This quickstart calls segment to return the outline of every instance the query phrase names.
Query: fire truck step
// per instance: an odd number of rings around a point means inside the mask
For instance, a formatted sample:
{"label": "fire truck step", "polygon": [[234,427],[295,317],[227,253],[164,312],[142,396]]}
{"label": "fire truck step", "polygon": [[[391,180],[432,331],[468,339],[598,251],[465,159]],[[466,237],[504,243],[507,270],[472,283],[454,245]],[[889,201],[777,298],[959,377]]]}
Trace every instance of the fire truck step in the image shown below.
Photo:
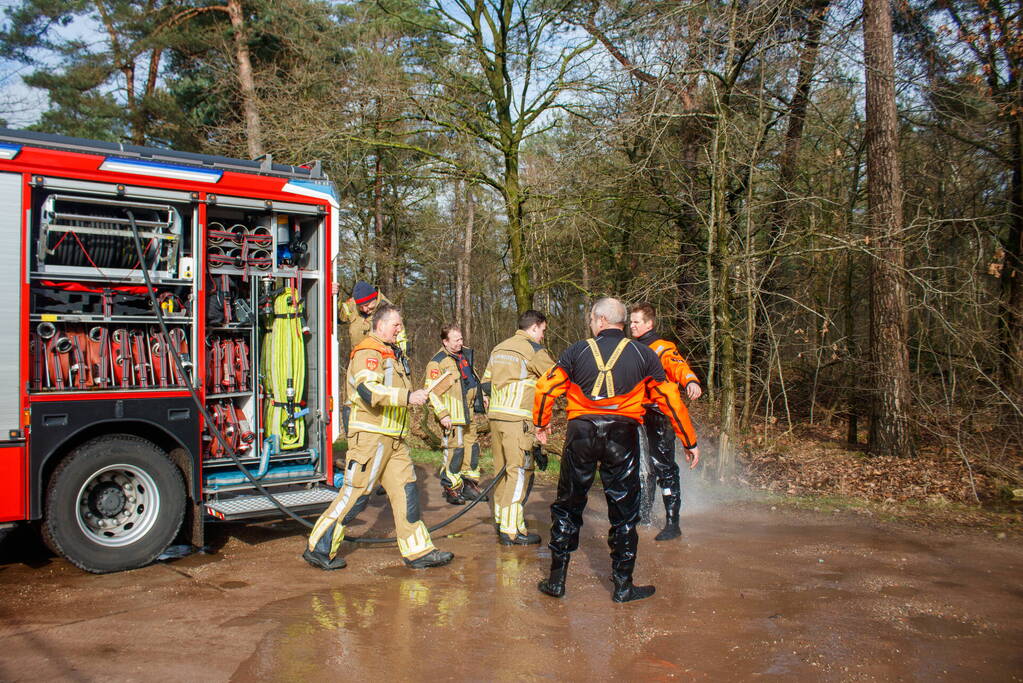
{"label": "fire truck step", "polygon": [[[207,515],[222,520],[250,519],[261,517],[275,517],[282,516],[281,512],[265,495],[240,495],[234,497],[205,503]],[[274,492],[274,497],[283,505],[299,515],[311,515],[320,513],[337,495],[337,490],[325,487],[292,491]]]}

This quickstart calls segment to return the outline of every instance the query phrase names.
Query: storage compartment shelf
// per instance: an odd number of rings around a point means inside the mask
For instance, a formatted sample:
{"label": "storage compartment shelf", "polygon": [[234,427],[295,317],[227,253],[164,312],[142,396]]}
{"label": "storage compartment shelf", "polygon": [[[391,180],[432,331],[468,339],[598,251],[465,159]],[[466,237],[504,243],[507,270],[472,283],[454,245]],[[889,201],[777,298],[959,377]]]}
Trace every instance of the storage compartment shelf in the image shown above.
{"label": "storage compartment shelf", "polygon": [[[316,474],[294,479],[288,479],[261,481],[257,480],[263,487],[268,489],[278,486],[289,486],[301,484],[308,484],[320,482],[324,481],[324,474]],[[254,487],[247,480],[242,484],[209,488],[203,487],[203,494],[213,494],[226,493],[246,490],[251,491]]]}
{"label": "storage compartment shelf", "polygon": [[[36,322],[62,322],[85,323],[130,324],[141,324],[158,325],[158,319],[154,316],[120,316],[116,315],[108,316],[85,314],[31,314],[30,321]],[[187,316],[164,315],[164,322],[169,325],[189,325],[193,320]]]}
{"label": "storage compartment shelf", "polygon": [[[73,278],[57,277],[52,273],[47,273],[36,271],[32,271],[29,276],[31,280],[65,280],[70,279],[81,282],[86,282],[136,284],[145,284],[141,272],[136,276],[126,277],[110,275],[106,276],[97,275],[94,269],[88,269],[88,273],[77,275]],[[193,280],[168,277],[159,277],[155,274],[151,274],[152,283],[168,287],[174,286],[189,287],[193,286]]]}
{"label": "storage compartment shelf", "polygon": [[[270,462],[275,463],[292,460],[296,460],[309,462],[313,454],[310,450],[297,450],[292,452],[280,452],[270,456]],[[219,458],[215,459],[207,459],[203,461],[203,468],[226,466],[230,465],[233,467],[236,463],[229,458]],[[249,465],[257,464],[261,461],[258,455],[246,455],[244,456],[239,456],[239,462]]]}
{"label": "storage compartment shelf", "polygon": [[208,401],[223,399],[246,397],[253,396],[252,391],[237,391],[235,392],[228,392],[218,393],[208,392],[205,399]]}

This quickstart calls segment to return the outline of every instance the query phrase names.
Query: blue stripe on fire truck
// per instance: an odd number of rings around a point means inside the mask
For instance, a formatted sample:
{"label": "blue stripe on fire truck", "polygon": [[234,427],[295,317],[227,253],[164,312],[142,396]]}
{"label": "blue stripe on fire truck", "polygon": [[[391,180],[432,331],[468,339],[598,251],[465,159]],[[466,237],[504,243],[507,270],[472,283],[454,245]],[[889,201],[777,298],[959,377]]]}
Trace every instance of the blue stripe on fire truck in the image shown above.
{"label": "blue stripe on fire truck", "polygon": [[222,178],[223,171],[132,159],[113,157],[107,157],[101,165],[99,170],[134,174],[139,175],[163,177],[196,182],[216,183]]}
{"label": "blue stripe on fire truck", "polygon": [[6,143],[0,143],[0,159],[14,159],[19,153],[22,148],[21,145]]}

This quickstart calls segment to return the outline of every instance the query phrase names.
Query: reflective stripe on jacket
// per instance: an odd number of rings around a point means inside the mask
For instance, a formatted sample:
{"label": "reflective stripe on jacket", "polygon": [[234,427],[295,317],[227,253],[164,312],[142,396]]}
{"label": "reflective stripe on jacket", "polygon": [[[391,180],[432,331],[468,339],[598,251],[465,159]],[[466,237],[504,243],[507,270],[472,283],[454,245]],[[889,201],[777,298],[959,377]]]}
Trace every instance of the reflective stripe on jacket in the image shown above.
{"label": "reflective stripe on jacket", "polygon": [[359,432],[371,432],[399,438],[407,433],[410,425],[408,399],[413,386],[404,360],[396,354],[397,347],[386,344],[371,334],[361,341],[351,353],[347,376],[347,385],[352,409],[349,419],[349,435]]}
{"label": "reflective stripe on jacket", "polygon": [[490,419],[504,420],[531,419],[536,381],[554,365],[554,361],[543,346],[535,342],[524,331],[519,330],[513,336],[494,347],[483,375],[483,391],[491,397],[487,414]]}
{"label": "reflective stripe on jacket", "polygon": [[[432,392],[429,395],[430,404],[438,420],[450,416],[453,425],[467,426],[472,420],[473,410],[477,387],[466,389],[467,382],[462,378],[457,360],[442,348],[431,360],[426,367],[424,387],[428,387],[447,371],[456,379],[442,395],[438,396]],[[474,372],[471,365],[471,350],[463,348],[463,355],[469,363],[469,372]]]}

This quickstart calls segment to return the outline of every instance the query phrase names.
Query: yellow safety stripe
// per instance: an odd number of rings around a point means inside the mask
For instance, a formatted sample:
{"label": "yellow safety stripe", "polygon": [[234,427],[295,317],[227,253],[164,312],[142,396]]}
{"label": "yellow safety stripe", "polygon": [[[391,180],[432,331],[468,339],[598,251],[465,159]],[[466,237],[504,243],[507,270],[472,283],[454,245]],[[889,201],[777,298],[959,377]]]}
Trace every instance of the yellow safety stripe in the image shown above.
{"label": "yellow safety stripe", "polygon": [[401,390],[397,387],[393,387],[374,382],[364,383],[372,393],[388,400],[390,404],[386,407],[397,407],[393,405],[398,402]]}
{"label": "yellow safety stripe", "polygon": [[532,405],[523,408],[523,400],[528,390],[535,388],[536,378],[528,378],[510,382],[501,388],[493,387],[490,402],[490,412],[497,412],[526,417],[532,417]]}
{"label": "yellow safety stripe", "polygon": [[[383,406],[377,423],[363,420],[363,412],[357,405],[353,405],[349,423],[349,432],[362,431],[381,434],[389,436],[401,437],[407,432],[410,425],[409,410],[407,406]],[[375,416],[371,413],[367,416],[371,419]]]}
{"label": "yellow safety stripe", "polygon": [[428,395],[431,405],[436,415],[444,411],[445,406],[440,397],[439,397],[431,391]]}
{"label": "yellow safety stripe", "polygon": [[453,396],[446,394],[442,398],[442,405],[447,411],[451,419],[454,424],[461,424],[467,421],[464,412],[464,403],[461,396]]}
{"label": "yellow safety stripe", "polygon": [[510,536],[514,536],[519,533],[525,534],[527,531],[524,523],[523,508],[522,503],[513,503],[507,506],[502,506],[495,503],[495,523],[500,527],[500,533]]}
{"label": "yellow safety stripe", "polygon": [[607,396],[610,397],[615,395],[612,370],[629,341],[626,337],[622,339],[606,363],[603,362],[595,339],[589,338],[587,341],[595,362],[598,372],[597,378],[590,393],[591,397],[595,399],[599,398],[602,387],[606,384]]}
{"label": "yellow safety stripe", "polygon": [[381,381],[383,374],[365,369],[354,373],[351,377],[350,382],[354,387],[361,383],[371,381]]}
{"label": "yellow safety stripe", "polygon": [[414,526],[413,532],[408,536],[404,538],[397,538],[397,543],[402,556],[413,560],[413,556],[420,557],[435,548],[433,544],[425,523],[419,521]]}

